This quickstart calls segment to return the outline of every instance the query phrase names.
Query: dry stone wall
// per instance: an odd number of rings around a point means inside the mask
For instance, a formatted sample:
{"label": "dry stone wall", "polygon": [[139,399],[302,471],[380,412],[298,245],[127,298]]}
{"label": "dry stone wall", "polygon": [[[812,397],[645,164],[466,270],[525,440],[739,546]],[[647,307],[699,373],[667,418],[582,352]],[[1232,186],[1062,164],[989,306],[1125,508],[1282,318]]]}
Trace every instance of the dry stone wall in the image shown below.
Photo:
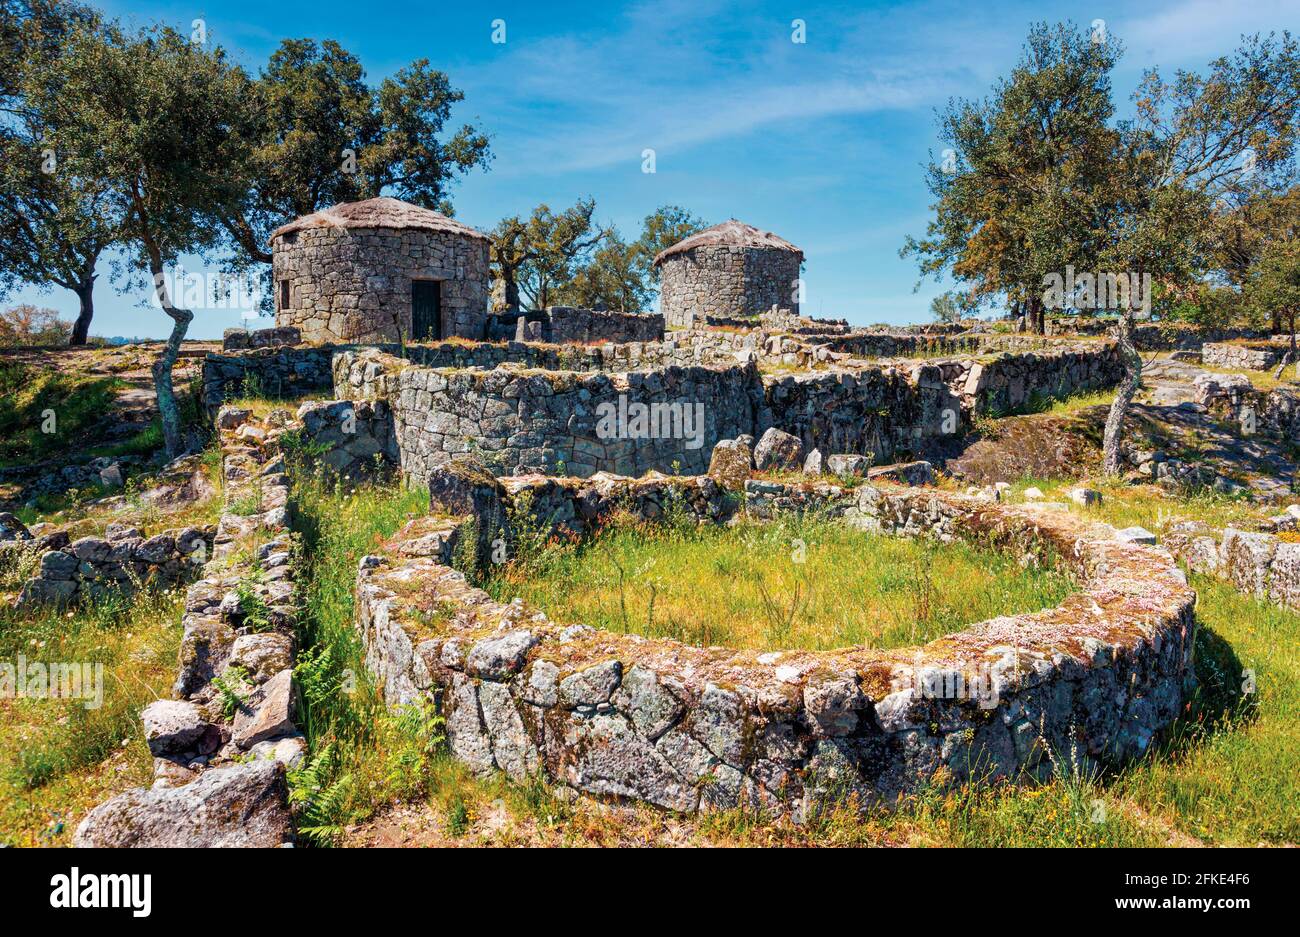
{"label": "dry stone wall", "polygon": [[550,307],[544,311],[528,313],[519,317],[516,324],[515,341],[532,342],[585,344],[595,342],[658,342],[663,340],[665,329],[664,317],[660,314],[638,313],[584,309],[569,307]]}
{"label": "dry stone wall", "polygon": [[[1102,763],[1120,763],[1143,754],[1177,715],[1190,685],[1194,595],[1168,552],[1115,539],[1113,530],[1065,513],[1006,507],[953,495],[880,487],[788,486],[750,482],[747,509],[761,516],[816,504],[833,508],[847,523],[894,534],[965,538],[1033,555],[1050,548],[1074,569],[1081,589],[1057,608],[983,622],[921,647],[886,651],[856,648],[824,653],[775,649],[766,653],[695,647],[551,621],[542,609],[496,603],[443,562],[453,522],[424,521],[383,555],[362,558],[357,581],[357,624],[367,648],[367,661],[392,705],[439,700],[453,754],[480,774],[500,770],[519,780],[537,774],[594,797],[643,802],[686,813],[755,804],[802,819],[827,802],[890,803],[929,784],[1049,776],[1049,753],[1073,751]],[[421,609],[431,604],[442,611],[433,626]]]}
{"label": "dry stone wall", "polygon": [[321,346],[275,347],[254,348],[239,354],[207,354],[203,362],[200,398],[205,411],[211,419],[223,403],[244,396],[262,396],[290,399],[329,390],[332,384],[332,359],[337,349],[334,345]]}
{"label": "dry stone wall", "polygon": [[[871,455],[883,462],[922,452],[934,438],[961,433],[974,413],[994,409],[1005,413],[1032,402],[1035,394],[1058,395],[1113,385],[1121,372],[1114,346],[1098,344],[1050,353],[1004,354],[982,360],[956,359],[831,368],[784,375],[760,374],[754,363],[759,357],[744,344],[762,340],[762,335],[709,334],[683,340],[630,347],[628,363],[638,363],[642,370],[604,371],[624,361],[608,347],[580,350],[524,345],[407,349],[411,358],[449,366],[424,367],[377,351],[340,353],[335,360],[335,396],[340,400],[388,400],[402,469],[415,481],[426,482],[433,468],[462,453],[476,453],[502,476],[535,471],[589,476],[601,470],[636,475],[650,469],[685,474],[704,471],[714,443],[746,434],[756,438],[772,426],[800,438],[806,451]],[[530,369],[578,362],[593,371]],[[481,360],[495,370],[465,370],[465,362]],[[708,364],[659,364],[679,356]],[[510,366],[510,357],[520,358],[524,368]]]}
{"label": "dry stone wall", "polygon": [[412,336],[412,280],[440,280],[442,321],[440,337],[460,336],[475,339],[484,338],[487,322],[489,240],[485,238],[416,228],[386,229],[322,226],[289,232],[275,238],[272,271],[279,303],[283,281],[288,281],[289,305],[277,309],[276,325],[297,327],[305,341],[354,343],[393,342]]}
{"label": "dry stone wall", "polygon": [[105,537],[85,536],[60,548],[42,552],[34,577],[25,584],[17,600],[17,606],[65,605],[86,601],[95,601],[114,593],[129,595],[141,588],[164,588],[195,579],[212,551],[215,529],[192,527],[170,530],[145,538],[137,528],[110,525]]}
{"label": "dry stone wall", "polygon": [[1206,407],[1211,414],[1240,428],[1243,435],[1259,435],[1278,440],[1300,442],[1300,396],[1295,389],[1280,387],[1267,391],[1258,390],[1245,375],[1202,374],[1194,379],[1198,403]]}
{"label": "dry stone wall", "polygon": [[1246,531],[1233,528],[1218,530],[1200,522],[1182,520],[1169,523],[1161,539],[1162,544],[1193,571],[1224,579],[1240,591],[1287,607],[1300,609],[1300,543],[1271,533]]}
{"label": "dry stone wall", "polygon": [[1204,365],[1223,368],[1267,371],[1276,366],[1289,349],[1283,344],[1243,344],[1227,342],[1207,342],[1201,346],[1201,361]]}
{"label": "dry stone wall", "polygon": [[650,371],[609,374],[600,372],[538,371],[504,368],[488,371],[412,367],[392,357],[340,355],[336,363],[336,396],[348,399],[386,399],[392,412],[402,471],[416,483],[426,483],[434,468],[459,454],[476,453],[499,474],[521,474],[534,471],[585,476],[604,470],[637,475],[649,470],[704,472],[714,442],[746,433],[754,424],[761,388],[753,365],[727,367],[670,366]]}
{"label": "dry stone wall", "polygon": [[289,528],[289,484],[278,440],[295,425],[288,411],[274,411],[263,421],[254,420],[247,410],[223,409],[218,415],[227,503],[219,522],[211,558],[185,597],[179,667],[172,698],[151,703],[140,713],[155,769],[152,787],[131,789],[94,808],[78,825],[73,843],[85,847],[272,847],[291,843],[294,835],[285,773],[306,755],[306,741],[293,722],[294,686],[292,667],[299,598],[294,579],[296,544]]}

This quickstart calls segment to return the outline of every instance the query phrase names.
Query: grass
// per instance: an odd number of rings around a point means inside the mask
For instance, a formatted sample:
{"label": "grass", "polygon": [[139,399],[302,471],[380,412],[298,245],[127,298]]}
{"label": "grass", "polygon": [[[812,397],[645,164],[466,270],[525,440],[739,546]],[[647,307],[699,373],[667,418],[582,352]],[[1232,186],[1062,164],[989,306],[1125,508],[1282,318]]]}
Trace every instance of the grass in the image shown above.
{"label": "grass", "polygon": [[756,649],[828,649],[847,646],[895,647],[925,642],[985,618],[1055,606],[1073,588],[1067,576],[1050,568],[1023,570],[1013,557],[963,543],[949,544],[871,534],[826,520],[789,518],[770,523],[744,522],[728,529],[709,525],[615,523],[593,539],[578,546],[553,544],[501,569],[487,579],[486,587],[500,602],[520,597],[557,620],[697,644]]}
{"label": "grass", "polygon": [[413,707],[391,713],[386,708],[364,665],[364,650],[353,623],[355,578],[358,560],[398,529],[408,518],[429,512],[426,492],[368,486],[349,491],[316,478],[301,481],[296,491],[307,578],[305,612],[301,626],[295,677],[301,693],[297,722],[308,738],[310,755],[303,767],[291,774],[292,798],[300,810],[299,833],[309,842],[325,846],[336,841],[348,825],[368,817],[380,804],[420,797],[426,790],[437,762],[446,759],[438,718],[429,708]]}
{"label": "grass", "polygon": [[1201,521],[1214,527],[1235,526],[1244,529],[1254,529],[1257,522],[1278,509],[1264,512],[1243,498],[1220,494],[1209,489],[1182,494],[1154,485],[1130,485],[1118,480],[1096,479],[1079,482],[1050,479],[1023,478],[1013,482],[1009,498],[1011,502],[1022,501],[1024,490],[1036,486],[1049,501],[1069,501],[1068,490],[1077,487],[1088,487],[1101,492],[1103,496],[1102,504],[1086,508],[1071,503],[1071,511],[1082,512],[1121,529],[1133,526],[1141,526],[1158,534],[1165,524],[1175,518]]}
{"label": "grass", "polygon": [[73,451],[87,433],[97,427],[113,408],[117,392],[124,384],[119,378],[78,375],[51,368],[39,369],[17,362],[0,363],[0,465],[33,463],[63,453]]}
{"label": "grass", "polygon": [[[1300,841],[1296,805],[1300,797],[1300,614],[1248,598],[1213,580],[1193,579],[1200,596],[1197,668],[1201,689],[1171,741],[1142,761],[1106,778],[1081,771],[1067,752],[1055,754],[1055,778],[1043,785],[924,790],[897,810],[859,810],[850,798],[796,825],[749,808],[687,818],[636,805],[612,810],[589,800],[572,801],[538,778],[516,784],[502,776],[478,780],[446,753],[438,714],[421,706],[388,713],[367,677],[352,619],[355,562],[413,514],[428,510],[422,493],[366,487],[351,493],[312,482],[298,492],[308,559],[308,607],[298,668],[312,759],[291,780],[308,842],[351,845],[676,845],[793,846],[872,845],[1036,847],[1293,844]],[[598,540],[599,553],[534,536],[524,544],[535,574],[558,578],[592,563],[616,575],[615,558],[628,572],[634,559],[678,558],[656,602],[656,621],[666,621],[667,595],[683,582],[702,589],[702,607],[725,610],[724,589],[745,581],[745,570],[784,568],[784,582],[795,582],[792,534],[802,532],[807,551],[803,571],[820,583],[833,578],[849,593],[862,588],[859,573],[843,573],[836,564],[871,564],[859,556],[899,542],[872,537],[872,550],[849,552],[814,519],[797,528],[770,528],[769,540],[746,528],[688,533],[671,523],[660,539],[644,540],[649,531],[617,527]],[[1112,520],[1141,522],[1157,504],[1205,515],[1231,508],[1211,501],[1196,508],[1131,490],[1132,500],[1111,497],[1095,512]],[[765,635],[769,621],[761,594],[751,590],[748,601],[755,633]],[[600,589],[576,575],[540,591],[584,590],[595,595]],[[489,585],[529,587],[518,566]],[[1256,692],[1238,703],[1236,690],[1248,676],[1252,673]],[[954,613],[958,625],[980,617],[969,603]],[[1024,578],[1017,568],[999,571],[999,581]],[[616,608],[610,592],[602,600],[607,611]],[[935,573],[946,594],[951,580]],[[924,549],[924,544],[900,542],[905,549]],[[722,568],[695,561],[721,559]],[[1039,605],[1056,600],[1042,593]]]}
{"label": "grass", "polygon": [[[480,781],[446,759],[435,761],[424,803],[374,820],[343,837],[348,844],[365,845],[396,841],[409,845],[582,846],[641,845],[1015,847],[1102,847],[1295,845],[1300,838],[1300,676],[1300,614],[1243,596],[1221,583],[1196,577],[1193,582],[1200,596],[1196,665],[1200,688],[1169,742],[1141,761],[1105,778],[1080,769],[1068,752],[1054,754],[1055,777],[1045,784],[924,790],[896,810],[861,810],[849,797],[797,824],[747,808],[688,818],[676,817],[639,805],[611,811],[586,799],[572,802],[539,780],[515,784],[499,776]],[[1242,700],[1236,692],[1249,675],[1256,689]]]}
{"label": "grass", "polygon": [[1280,378],[1275,378],[1276,364],[1266,370],[1238,369],[1200,364],[1200,368],[1214,374],[1233,376],[1243,376],[1249,379],[1255,389],[1265,393],[1282,388],[1289,389],[1294,391],[1298,389],[1295,380],[1300,379],[1295,362],[1291,363],[1284,369]]}
{"label": "grass", "polygon": [[15,846],[67,845],[76,823],[89,809],[121,790],[151,783],[152,762],[138,717],[139,708],[155,699],[169,697],[176,667],[183,589],[109,600],[75,612],[47,611],[32,617],[7,608],[0,610],[0,660],[16,666],[20,654],[30,661],[103,664],[103,705],[89,710],[82,700],[0,698],[0,842]]}
{"label": "grass", "polygon": [[1207,725],[1204,719],[1193,719],[1184,729],[1183,743],[1124,775],[1114,787],[1117,794],[1185,835],[1215,845],[1300,844],[1300,674],[1300,614],[1239,593],[1223,582],[1196,575],[1191,581],[1198,594],[1198,616],[1202,630],[1198,646],[1198,672],[1205,694],[1246,689],[1242,703],[1228,712],[1218,725]]}

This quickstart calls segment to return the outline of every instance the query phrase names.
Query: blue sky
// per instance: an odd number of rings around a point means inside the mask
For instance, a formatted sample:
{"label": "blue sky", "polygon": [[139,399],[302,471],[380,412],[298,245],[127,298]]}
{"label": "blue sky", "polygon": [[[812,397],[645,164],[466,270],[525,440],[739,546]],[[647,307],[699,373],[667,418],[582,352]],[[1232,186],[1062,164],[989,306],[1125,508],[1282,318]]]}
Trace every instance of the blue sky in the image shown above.
{"label": "blue sky", "polygon": [[[755,3],[685,0],[632,3],[363,4],[350,0],[211,2],[200,5],[100,3],[108,13],[142,25],[158,19],[189,31],[191,20],[203,17],[210,37],[255,71],[284,37],[334,38],[359,56],[373,81],[425,56],[467,94],[453,119],[472,119],[490,133],[496,158],[488,171],[466,176],[452,193],[458,219],[482,228],[543,202],[560,208],[587,194],[596,198],[599,216],[634,236],[644,216],[664,203],[682,204],[713,223],[733,216],[779,234],[805,250],[806,312],[860,323],[925,321],[930,298],[944,287],[927,281],[917,293],[915,263],[897,256],[905,235],[923,233],[929,202],[920,167],[936,149],[934,110],[952,96],[979,97],[1013,66],[1032,20],[1105,21],[1127,48],[1115,80],[1121,113],[1143,67],[1200,69],[1215,56],[1230,52],[1241,34],[1300,25],[1300,0],[1173,0],[1153,3],[951,2],[827,4],[797,0]],[[117,294],[103,265],[93,334],[159,337],[170,322],[138,293]],[[211,338],[238,321],[238,313],[199,310],[190,335]],[[76,299],[60,289],[44,294],[28,288],[9,301],[36,301],[72,316]],[[642,150],[656,152],[656,173],[642,173]],[[506,43],[491,42],[494,19],[506,21]],[[790,41],[795,18],[806,23],[806,43]]]}

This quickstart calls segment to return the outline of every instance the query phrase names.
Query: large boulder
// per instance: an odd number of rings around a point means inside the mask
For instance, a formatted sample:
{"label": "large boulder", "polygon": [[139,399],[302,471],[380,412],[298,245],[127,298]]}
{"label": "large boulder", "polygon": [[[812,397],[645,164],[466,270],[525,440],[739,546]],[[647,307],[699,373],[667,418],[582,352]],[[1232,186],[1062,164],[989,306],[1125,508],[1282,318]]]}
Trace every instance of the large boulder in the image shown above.
{"label": "large boulder", "polygon": [[826,462],[826,469],[830,474],[843,477],[865,477],[872,466],[873,460],[868,456],[853,454],[834,454],[827,457]]}
{"label": "large boulder", "polygon": [[97,848],[146,847],[277,847],[292,841],[293,832],[283,765],[271,759],[207,770],[192,782],[179,787],[129,790],[96,807],[81,822],[74,835],[73,846]]}
{"label": "large boulder", "polygon": [[753,456],[749,445],[738,440],[723,440],[716,444],[713,450],[707,474],[724,487],[733,490],[742,489],[751,472],[753,461]]}
{"label": "large boulder", "polygon": [[237,712],[232,729],[232,739],[241,749],[248,749],[260,742],[295,732],[292,717],[293,693],[292,671],[286,669],[277,674],[252,693]]}
{"label": "large boulder", "polygon": [[755,466],[760,471],[774,470],[779,471],[798,471],[802,468],[803,450],[802,443],[798,437],[772,427],[763,434],[754,451]]}

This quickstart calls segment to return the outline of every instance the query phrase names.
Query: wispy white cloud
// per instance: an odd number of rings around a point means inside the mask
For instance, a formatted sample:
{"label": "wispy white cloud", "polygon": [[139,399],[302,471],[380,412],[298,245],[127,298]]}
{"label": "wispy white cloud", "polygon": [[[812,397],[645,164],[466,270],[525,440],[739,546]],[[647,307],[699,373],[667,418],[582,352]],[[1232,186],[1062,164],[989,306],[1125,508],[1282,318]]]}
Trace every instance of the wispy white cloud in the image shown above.
{"label": "wispy white cloud", "polygon": [[508,149],[498,148],[497,173],[508,175],[547,171],[584,172],[624,163],[638,165],[643,149],[652,148],[661,160],[713,141],[738,138],[780,125],[785,133],[816,132],[815,123],[825,118],[921,107],[960,89],[969,60],[963,55],[909,56],[894,53],[856,19],[834,22],[824,17],[810,22],[810,43],[791,43],[789,21],[746,19],[734,4],[673,4],[666,10],[658,3],[633,9],[619,31],[588,35],[578,32],[515,43],[501,60],[461,76],[464,83],[507,103],[495,115],[508,121]]}
{"label": "wispy white cloud", "polygon": [[1189,57],[1210,59],[1228,53],[1241,35],[1275,30],[1300,24],[1300,3],[1295,0],[1252,0],[1242,3],[1219,0],[1178,0],[1159,9],[1131,17],[1126,15],[1115,20],[1114,26],[1126,43],[1131,55],[1154,58],[1164,62],[1185,62]]}

